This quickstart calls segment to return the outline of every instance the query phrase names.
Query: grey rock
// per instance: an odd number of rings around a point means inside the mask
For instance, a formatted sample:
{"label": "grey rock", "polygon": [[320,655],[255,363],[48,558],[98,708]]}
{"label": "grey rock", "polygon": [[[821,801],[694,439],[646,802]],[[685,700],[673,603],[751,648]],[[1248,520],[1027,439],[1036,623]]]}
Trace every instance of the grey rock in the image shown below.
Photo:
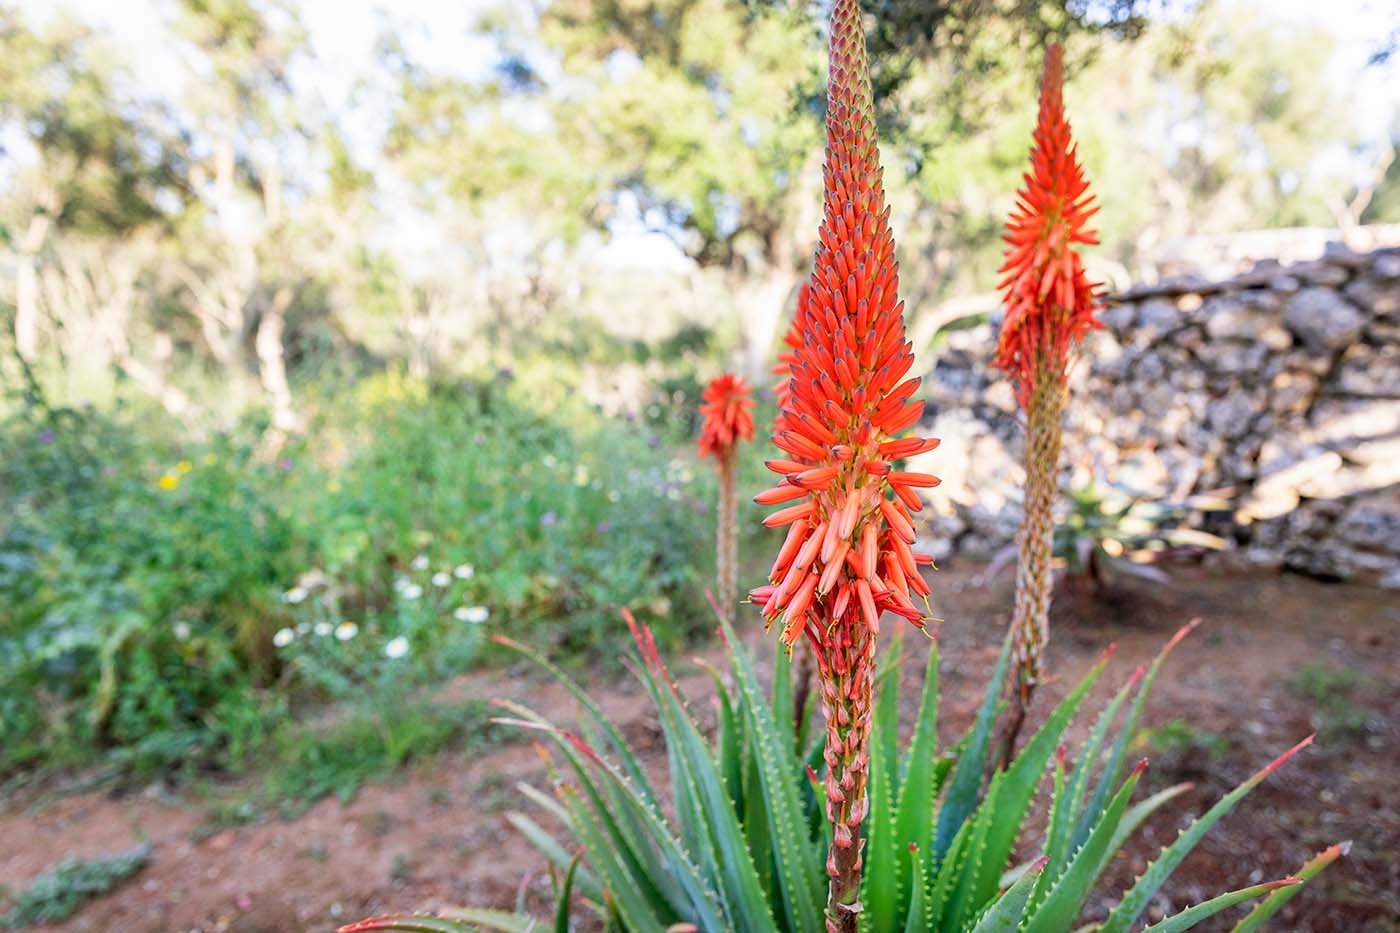
{"label": "grey rock", "polygon": [[1319,287],[1310,287],[1300,291],[1289,299],[1285,309],[1285,321],[1289,329],[1311,350],[1318,353],[1331,353],[1346,347],[1359,337],[1366,320],[1359,310],[1331,289]]}
{"label": "grey rock", "polygon": [[1358,342],[1347,349],[1337,370],[1331,389],[1342,393],[1369,396],[1389,395],[1396,398],[1396,404],[1400,406],[1400,345],[1373,346]]}
{"label": "grey rock", "polygon": [[1289,269],[1292,275],[1311,285],[1336,287],[1344,284],[1350,276],[1349,271],[1343,267],[1319,260],[1314,262],[1297,264]]}
{"label": "grey rock", "polygon": [[1173,302],[1163,298],[1153,298],[1145,301],[1138,308],[1135,332],[1129,336],[1135,344],[1141,346],[1152,342],[1175,329],[1185,322],[1182,313]]}
{"label": "grey rock", "polygon": [[1247,433],[1253,421],[1263,408],[1249,393],[1239,391],[1227,395],[1211,402],[1207,409],[1207,419],[1209,426],[1221,436],[1227,438],[1238,438]]}
{"label": "grey rock", "polygon": [[1400,558],[1400,495],[1387,496],[1368,496],[1353,502],[1334,528],[1334,536],[1342,541],[1355,546],[1388,552]]}
{"label": "grey rock", "polygon": [[1400,283],[1384,280],[1375,275],[1364,275],[1349,283],[1343,290],[1344,295],[1357,306],[1379,316],[1395,316],[1400,313]]}
{"label": "grey rock", "polygon": [[[1207,344],[1198,352],[1202,362],[1210,373],[1241,377],[1246,376],[1258,376],[1269,349],[1266,345],[1260,342],[1220,341]],[[1254,379],[1245,379],[1247,383]]]}

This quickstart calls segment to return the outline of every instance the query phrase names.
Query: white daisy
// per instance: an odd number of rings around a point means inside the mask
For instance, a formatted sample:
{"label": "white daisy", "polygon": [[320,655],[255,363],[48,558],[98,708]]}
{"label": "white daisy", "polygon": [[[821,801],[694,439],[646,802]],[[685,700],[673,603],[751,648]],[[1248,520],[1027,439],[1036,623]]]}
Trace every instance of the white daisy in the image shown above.
{"label": "white daisy", "polygon": [[285,627],[278,630],[275,634],[272,639],[274,646],[280,649],[286,647],[292,643],[295,638],[295,632],[290,628]]}
{"label": "white daisy", "polygon": [[409,643],[405,636],[398,636],[387,642],[383,650],[384,656],[390,659],[398,659],[403,657],[409,652]]}

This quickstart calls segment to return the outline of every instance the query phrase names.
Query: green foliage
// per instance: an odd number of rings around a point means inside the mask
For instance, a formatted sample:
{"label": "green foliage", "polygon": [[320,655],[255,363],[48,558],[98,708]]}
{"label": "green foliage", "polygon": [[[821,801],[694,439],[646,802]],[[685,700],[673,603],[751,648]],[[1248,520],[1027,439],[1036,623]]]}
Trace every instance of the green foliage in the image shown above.
{"label": "green foliage", "polygon": [[359,712],[327,729],[295,726],[279,734],[265,781],[263,805],[275,808],[284,817],[295,816],[325,796],[333,794],[346,804],[366,781],[385,776],[404,762],[422,758],[448,745],[471,752],[501,737],[501,730],[491,724],[485,703],[476,700],[458,705],[444,705],[425,702],[402,704],[383,709],[380,713]]}
{"label": "green foliage", "polygon": [[106,893],[140,870],[149,856],[150,847],[144,844],[127,851],[108,856],[89,859],[70,857],[32,881],[28,887],[15,898],[11,909],[0,917],[0,927],[21,928],[65,919],[91,899]]}
{"label": "green foliage", "polygon": [[273,583],[288,572],[293,528],[264,492],[273,471],[251,463],[247,451],[219,444],[194,451],[136,423],[88,411],[53,409],[39,403],[20,409],[0,426],[0,479],[5,515],[0,530],[0,679],[13,686],[0,701],[0,769],[43,754],[45,746],[122,745],[133,752],[133,766],[146,767],[176,762],[194,747],[216,741],[236,745],[249,739],[253,684],[269,675],[268,622],[277,615]]}
{"label": "green foliage", "polygon": [[1064,490],[1071,510],[1054,531],[1053,555],[1063,562],[1069,577],[1086,578],[1099,586],[1112,571],[1165,584],[1170,579],[1150,562],[1165,556],[1200,549],[1220,549],[1227,546],[1222,539],[1184,526],[1191,512],[1216,511],[1226,507],[1222,497],[1204,493],[1182,503],[1151,499],[1110,484],[1091,480],[1083,486]]}
{"label": "green foliage", "polygon": [[[820,752],[795,741],[786,687],[765,698],[746,652],[726,626],[730,671],[715,674],[720,696],[718,734],[708,740],[664,665],[648,630],[632,623],[639,680],[657,709],[665,736],[674,816],[666,817],[656,802],[664,797],[640,766],[634,751],[577,685],[533,650],[516,647],[562,681],[584,706],[578,732],[562,728],[524,706],[504,702],[513,724],[552,737],[563,763],[554,776],[557,799],[522,788],[566,833],[562,840],[522,813],[512,819],[560,872],[576,872],[573,891],[613,930],[652,930],[690,923],[702,930],[812,930],[821,926],[828,838],[818,780],[809,780],[806,766],[820,764]],[[1126,747],[1163,660],[1187,629],[1170,642],[1150,667],[1133,675],[1105,706],[1075,759],[1066,758],[1064,737],[1109,659],[1102,660],[1075,686],[1004,770],[991,771],[990,742],[1011,641],[1007,640],[969,733],[942,754],[933,753],[936,686],[926,691],[913,738],[899,754],[897,698],[903,643],[896,637],[881,667],[881,698],[875,715],[861,920],[867,930],[1023,930],[1055,933],[1072,928],[1112,857],[1150,813],[1181,791],[1175,788],[1134,804],[1133,793],[1146,761],[1124,775]],[[1203,834],[1286,759],[1286,755],[1232,791],[1185,830],[1126,892],[1107,924],[1124,931]],[[1288,879],[1221,895],[1162,923],[1162,930],[1184,930],[1222,910],[1297,883]],[[1036,862],[1010,867],[1018,842],[1036,838],[1031,802],[1053,760],[1053,799]],[[386,918],[364,929],[417,929]],[[939,653],[932,647],[926,683],[935,683]],[[789,666],[781,657],[774,671],[776,684],[785,684]],[[1112,726],[1129,696],[1133,700],[1112,742]],[[585,865],[575,869],[573,851],[582,846]]]}
{"label": "green foliage", "polygon": [[1154,753],[1178,761],[1202,754],[1209,763],[1223,759],[1229,749],[1229,743],[1220,734],[1204,728],[1195,726],[1178,717],[1160,726],[1142,730],[1135,740],[1135,745],[1149,749]]}
{"label": "green foliage", "polygon": [[[51,407],[32,391],[0,425],[0,679],[15,686],[0,697],[0,769],[85,759],[100,751],[126,771],[246,762],[300,700],[342,700],[368,716],[480,661],[487,632],[505,627],[555,655],[596,655],[610,606],[632,603],[652,618],[674,620],[661,630],[673,643],[695,631],[702,619],[671,611],[673,606],[702,605],[700,569],[713,561],[702,504],[711,499],[713,478],[666,427],[647,434],[540,385],[510,387],[508,377],[435,388],[390,372],[323,401],[323,416],[304,440],[271,459],[258,455],[256,423],[198,443],[181,438],[168,422],[127,410],[112,413]],[[397,741],[374,744],[392,762],[404,757]]]}
{"label": "green foliage", "polygon": [[1325,662],[1314,662],[1301,667],[1287,683],[1290,690],[1310,700],[1314,705],[1313,724],[1325,738],[1342,739],[1355,739],[1367,733],[1371,716],[1370,711],[1358,701],[1358,695],[1366,685],[1362,677],[1352,670]]}

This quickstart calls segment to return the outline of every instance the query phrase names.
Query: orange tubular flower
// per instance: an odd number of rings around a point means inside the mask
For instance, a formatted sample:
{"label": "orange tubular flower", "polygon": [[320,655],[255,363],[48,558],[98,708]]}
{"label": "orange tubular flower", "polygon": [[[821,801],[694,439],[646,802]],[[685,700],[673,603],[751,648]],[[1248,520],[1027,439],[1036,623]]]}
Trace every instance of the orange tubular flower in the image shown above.
{"label": "orange tubular flower", "polygon": [[1019,551],[1013,620],[1018,688],[1016,708],[1006,733],[1005,760],[1009,761],[1036,686],[1043,680],[1043,654],[1049,634],[1054,516],[1061,443],[1061,417],[1067,398],[1067,370],[1072,352],[1090,330],[1097,327],[1095,286],[1087,280],[1076,245],[1097,243],[1096,234],[1085,225],[1095,210],[1062,107],[1063,66],[1060,46],[1052,44],[1046,51],[1041,88],[1039,118],[1031,154],[1032,171],[1026,174],[1004,238],[1010,244],[1003,269],[1005,312],[995,364],[1010,375],[1026,417],[1024,517],[1017,540]]}
{"label": "orange tubular flower", "polygon": [[1094,316],[1097,305],[1095,286],[1088,280],[1075,244],[1097,245],[1097,235],[1086,223],[1096,211],[1064,111],[1062,97],[1063,68],[1061,47],[1054,43],[1045,51],[1038,124],[1033,134],[1032,171],[1026,174],[1004,238],[1010,245],[1002,268],[1005,311],[995,364],[1013,377],[1021,405],[1028,406],[1039,366],[1047,367],[1052,377],[1064,379],[1072,349],[1092,330],[1101,326]]}
{"label": "orange tubular flower", "polygon": [[736,451],[739,441],[752,441],[755,431],[752,411],[755,406],[748,383],[740,377],[726,373],[713,379],[703,392],[700,412],[704,419],[698,445],[700,457],[713,455],[717,462],[720,481],[716,541],[718,602],[726,620],[732,623],[738,598],[737,581],[737,548],[735,487]]}
{"label": "orange tubular flower", "polygon": [[751,593],[770,625],[778,621],[786,646],[806,637],[816,657],[826,720],[827,805],[834,836],[827,866],[832,879],[826,915],[829,931],[855,930],[861,862],[860,830],[865,810],[876,637],[882,613],[888,610],[921,627],[927,616],[916,606],[929,591],[918,569],[932,560],[911,550],[915,539],[911,513],[923,507],[917,490],[937,484],[934,476],[895,469],[894,461],[934,449],[937,440],[895,437],[920,419],[924,402],[912,400],[921,380],[906,377],[913,364],[912,345],[906,341],[896,266],[876,142],[871,86],[857,0],[837,0],[832,11],[823,216],[813,274],[802,290],[784,359],[788,376],[773,439],[783,456],[767,463],[783,480],[755,500],[781,506],[764,524],[790,528],[765,585]]}
{"label": "orange tubular flower", "polygon": [[726,372],[712,380],[703,391],[699,412],[703,418],[701,434],[697,441],[700,457],[713,455],[721,458],[740,441],[751,441],[756,430],[752,415],[755,405],[749,384],[741,377]]}

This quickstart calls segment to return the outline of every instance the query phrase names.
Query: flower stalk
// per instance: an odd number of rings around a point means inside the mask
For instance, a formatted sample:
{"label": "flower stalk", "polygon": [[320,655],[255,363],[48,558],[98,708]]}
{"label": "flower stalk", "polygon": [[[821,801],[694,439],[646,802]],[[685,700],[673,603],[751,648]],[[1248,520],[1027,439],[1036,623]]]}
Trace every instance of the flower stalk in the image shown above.
{"label": "flower stalk", "polygon": [[1044,653],[1049,637],[1049,612],[1053,583],[1051,564],[1063,417],[1068,395],[1068,370],[1074,352],[1089,330],[1099,326],[1094,316],[1097,305],[1094,285],[1088,281],[1076,246],[1098,243],[1086,221],[1096,212],[1064,112],[1062,97],[1063,69],[1061,47],[1056,44],[1047,48],[1041,84],[1039,117],[1031,153],[1032,169],[1025,177],[1004,238],[1009,244],[1001,282],[1006,310],[995,364],[1010,375],[1026,419],[1024,514],[1017,540],[1019,554],[1013,614],[1015,675],[1013,715],[1006,733],[1006,762],[1009,758],[1037,686],[1045,679]]}
{"label": "flower stalk", "polygon": [[912,400],[921,380],[906,377],[913,364],[912,345],[907,341],[875,133],[872,96],[863,30],[857,0],[836,0],[831,17],[823,218],[812,277],[801,290],[784,357],[786,373],[773,440],[783,454],[766,465],[783,480],[754,498],[759,504],[782,506],[765,520],[766,526],[789,528],[766,585],[751,593],[770,626],[777,621],[786,647],[805,639],[812,649],[825,721],[826,804],[833,835],[826,866],[830,878],[825,922],[830,933],[853,931],[857,928],[869,770],[876,642],[883,613],[891,612],[922,628],[929,589],[918,568],[932,559],[916,552],[912,513],[923,508],[918,490],[938,483],[934,476],[898,469],[897,461],[934,449],[936,439],[896,437],[920,419],[924,403]]}
{"label": "flower stalk", "polygon": [[738,599],[737,576],[737,546],[735,485],[739,442],[753,440],[755,430],[752,414],[754,403],[749,385],[743,378],[727,373],[713,379],[703,392],[700,412],[704,420],[698,444],[700,457],[715,456],[719,481],[716,550],[718,604],[726,622],[733,624]]}

